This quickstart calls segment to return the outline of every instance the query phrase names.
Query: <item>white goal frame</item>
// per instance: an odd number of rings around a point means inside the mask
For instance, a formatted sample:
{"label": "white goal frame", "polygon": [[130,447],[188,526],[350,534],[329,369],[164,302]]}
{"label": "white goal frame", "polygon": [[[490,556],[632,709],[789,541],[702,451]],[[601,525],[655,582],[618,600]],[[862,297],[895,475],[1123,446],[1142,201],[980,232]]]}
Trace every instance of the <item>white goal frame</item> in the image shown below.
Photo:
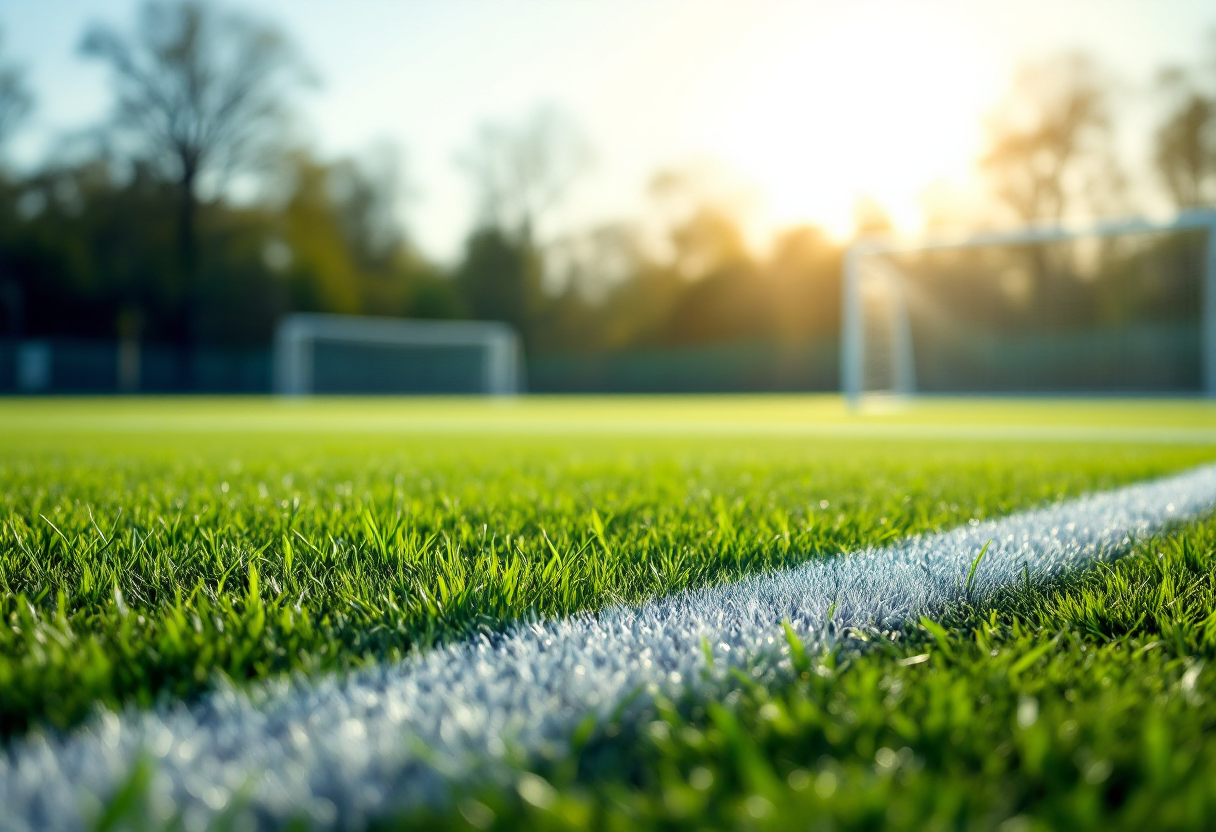
{"label": "white goal frame", "polygon": [[299,313],[285,316],[276,327],[273,358],[274,386],[278,394],[288,396],[314,395],[313,346],[317,341],[368,345],[434,347],[481,347],[485,352],[480,393],[495,396],[518,395],[522,386],[521,349],[518,336],[510,326],[500,322],[418,320],[307,313]]}
{"label": "white goal frame", "polygon": [[[1216,210],[1195,209],[1182,212],[1166,219],[1139,217],[1079,224],[1032,225],[1018,229],[958,236],[933,236],[911,241],[887,237],[866,237],[852,244],[846,252],[843,265],[842,320],[840,366],[842,392],[851,408],[858,406],[865,391],[865,319],[862,289],[863,270],[871,260],[888,255],[1066,241],[1076,239],[1189,230],[1207,230],[1207,240],[1203,265],[1201,310],[1201,382],[1203,396],[1216,398]],[[893,394],[908,396],[916,394],[913,345],[906,304],[901,287],[902,274],[887,260],[879,273],[890,289],[891,312]]]}

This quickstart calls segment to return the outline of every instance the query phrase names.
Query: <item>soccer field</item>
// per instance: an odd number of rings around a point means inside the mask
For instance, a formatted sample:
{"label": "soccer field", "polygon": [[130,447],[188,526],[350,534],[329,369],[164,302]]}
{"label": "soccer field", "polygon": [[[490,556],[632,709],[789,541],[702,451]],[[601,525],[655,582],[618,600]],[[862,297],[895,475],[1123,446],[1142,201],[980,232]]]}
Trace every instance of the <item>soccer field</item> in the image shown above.
{"label": "soccer field", "polygon": [[[1192,469],[1216,460],[1216,407],[1200,401],[932,401],[849,413],[835,397],[510,399],[506,400],[29,400],[0,404],[0,687],[0,726],[9,767],[0,769],[0,795],[24,799],[0,810],[12,826],[147,820],[152,827],[199,821],[158,777],[155,752],[83,791],[77,809],[37,808],[36,788],[17,780],[47,734],[70,740],[107,730],[103,710],[125,714],[251,694],[254,702],[292,673],[296,689],[407,663],[544,622],[662,599],[955,529],[1049,506],[1067,512],[1074,498]],[[703,684],[635,691],[628,701],[572,718],[577,727],[561,744],[503,749],[492,766],[406,806],[384,796],[382,814],[363,818],[315,807],[300,810],[319,825],[399,824],[404,827],[964,829],[1109,828],[1203,828],[1216,810],[1216,674],[1206,663],[1216,650],[1215,525],[1201,507],[1094,556],[1131,552],[1110,566],[1047,571],[999,586],[978,548],[955,601],[897,627],[840,631],[813,643],[773,620],[774,672],[743,663]],[[250,785],[219,778],[197,799],[223,823],[282,821],[258,810]]]}

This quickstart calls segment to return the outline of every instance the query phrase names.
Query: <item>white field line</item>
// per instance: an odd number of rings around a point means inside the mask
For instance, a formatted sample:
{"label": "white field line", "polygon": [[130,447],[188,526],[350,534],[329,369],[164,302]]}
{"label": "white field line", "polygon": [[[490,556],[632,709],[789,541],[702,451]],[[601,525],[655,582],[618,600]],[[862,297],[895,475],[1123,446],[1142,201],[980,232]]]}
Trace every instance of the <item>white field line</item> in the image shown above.
{"label": "white field line", "polygon": [[811,649],[830,644],[829,611],[836,631],[847,627],[889,629],[940,611],[964,597],[967,571],[986,542],[992,541],[976,572],[972,590],[981,599],[1028,576],[1032,581],[1124,552],[1139,538],[1177,521],[1202,515],[1216,507],[1216,466],[881,548],[814,562],[715,588],[681,593],[642,605],[522,627],[503,636],[437,649],[394,665],[342,677],[284,681],[257,686],[249,694],[225,689],[194,705],[102,715],[63,738],[34,735],[13,743],[0,756],[0,830],[84,829],[142,755],[152,763],[147,809],[165,821],[180,811],[187,829],[201,828],[239,797],[245,812],[262,828],[301,814],[324,826],[358,827],[375,814],[438,799],[450,783],[504,775],[507,748],[530,754],[560,753],[588,713],[604,718],[636,692],[675,694],[717,684],[707,671],[703,645],[709,643],[719,675],[725,666],[748,666],[772,675],[789,665],[779,623],[787,620]]}

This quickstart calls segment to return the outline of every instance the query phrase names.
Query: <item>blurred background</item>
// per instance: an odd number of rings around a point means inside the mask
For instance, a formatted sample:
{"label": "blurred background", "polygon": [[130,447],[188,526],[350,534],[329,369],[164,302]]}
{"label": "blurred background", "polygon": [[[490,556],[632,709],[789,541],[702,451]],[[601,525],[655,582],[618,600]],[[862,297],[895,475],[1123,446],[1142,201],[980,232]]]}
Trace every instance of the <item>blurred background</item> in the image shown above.
{"label": "blurred background", "polygon": [[[411,0],[192,2],[13,0],[0,10],[0,393],[270,392],[276,327],[293,312],[505,323],[518,335],[529,392],[713,392],[838,390],[842,254],[860,234],[908,235],[1137,215],[1160,217],[1216,204],[1216,9],[1206,2],[829,2],[770,0]],[[930,392],[1199,392],[1204,233],[1188,231],[904,258],[919,389]],[[441,372],[410,376],[398,392],[458,391]]]}

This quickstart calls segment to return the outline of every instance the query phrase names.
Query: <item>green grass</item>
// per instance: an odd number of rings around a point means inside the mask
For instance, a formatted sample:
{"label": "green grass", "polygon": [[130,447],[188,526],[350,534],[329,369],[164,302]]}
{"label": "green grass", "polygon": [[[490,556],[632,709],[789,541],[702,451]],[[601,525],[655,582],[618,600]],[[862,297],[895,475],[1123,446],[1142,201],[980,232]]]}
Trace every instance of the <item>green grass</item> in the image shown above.
{"label": "green grass", "polygon": [[1107,438],[1216,444],[1216,406],[1206,400],[1112,399],[1047,400],[1025,399],[924,399],[911,406],[879,401],[857,413],[849,411],[838,396],[785,396],[697,396],[535,397],[498,401],[434,398],[409,400],[332,398],[307,402],[244,398],[144,399],[49,399],[9,400],[0,407],[0,435],[154,435],[244,434],[349,435],[353,434],[498,436],[503,435],[737,435],[848,436],[912,438],[935,436],[995,439],[1020,436],[1032,438]]}
{"label": "green grass", "polygon": [[807,658],[795,683],[764,686],[744,677],[720,700],[664,703],[641,725],[604,724],[584,744],[517,777],[517,788],[467,795],[449,813],[401,819],[403,828],[564,830],[713,829],[907,830],[1207,830],[1216,810],[1216,521],[1208,520],[1168,539],[1150,540],[1132,556],[1035,588],[1012,591],[987,609],[960,609],[938,624],[908,628],[898,642]]}
{"label": "green grass", "polygon": [[[849,417],[834,399],[588,399],[491,404],[458,401],[281,403],[236,400],[7,402],[0,412],[0,616],[0,735],[20,734],[37,722],[69,727],[96,706],[195,696],[224,675],[240,683],[294,670],[310,673],[396,659],[411,650],[533,616],[557,616],[700,586],[1176,470],[1216,457],[1213,447],[1164,444],[953,441],[896,437],[884,427],[947,422],[956,427],[992,427],[998,413],[1049,428],[1099,423],[1145,430],[1207,430],[1216,411],[1203,403],[939,403],[901,412]],[[816,435],[814,427],[849,429],[838,435]]]}

